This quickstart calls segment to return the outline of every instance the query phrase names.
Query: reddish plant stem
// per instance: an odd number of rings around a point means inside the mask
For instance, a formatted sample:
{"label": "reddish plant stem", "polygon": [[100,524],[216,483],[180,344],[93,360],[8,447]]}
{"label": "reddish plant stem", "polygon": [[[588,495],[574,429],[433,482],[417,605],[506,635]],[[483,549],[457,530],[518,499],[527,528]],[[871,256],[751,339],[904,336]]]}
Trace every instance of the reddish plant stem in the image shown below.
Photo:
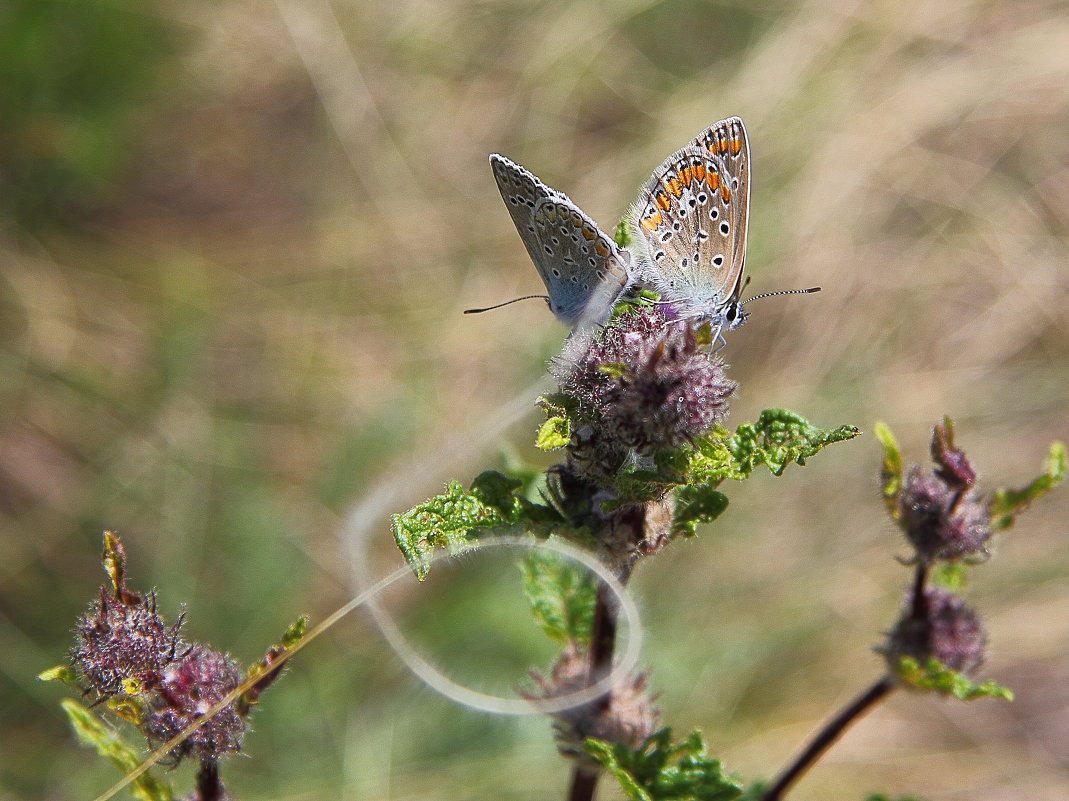
{"label": "reddish plant stem", "polygon": [[[592,626],[589,659],[588,683],[593,684],[607,674],[611,669],[614,655],[617,626],[617,615],[615,607],[611,602],[612,591],[602,582],[598,588]],[[568,801],[593,801],[600,771],[577,763],[573,772]],[[606,708],[611,700],[611,694],[607,693],[591,703],[593,707]]]}
{"label": "reddish plant stem", "polygon": [[592,801],[600,774],[600,771],[583,766],[578,764],[573,772],[571,785],[569,789],[568,801]]}
{"label": "reddish plant stem", "polygon": [[218,760],[210,758],[205,758],[201,762],[196,778],[196,789],[194,797],[195,801],[218,801],[225,797],[225,791],[219,777]]}
{"label": "reddish plant stem", "polygon": [[761,801],[779,801],[785,793],[839,738],[852,723],[889,694],[895,687],[895,683],[888,675],[879,680],[830,720],[805,749],[762,796]]}

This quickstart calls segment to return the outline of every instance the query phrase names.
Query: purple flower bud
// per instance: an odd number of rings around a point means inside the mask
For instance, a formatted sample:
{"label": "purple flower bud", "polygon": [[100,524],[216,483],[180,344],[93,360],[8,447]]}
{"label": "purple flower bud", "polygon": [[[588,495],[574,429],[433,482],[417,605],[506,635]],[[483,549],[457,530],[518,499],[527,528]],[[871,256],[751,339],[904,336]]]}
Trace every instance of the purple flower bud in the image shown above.
{"label": "purple flower bud", "polygon": [[987,543],[992,536],[990,503],[975,492],[948,485],[940,475],[924,472],[913,466],[906,476],[898,502],[900,512],[899,523],[922,559],[929,562],[935,559],[954,560],[973,555],[985,555]]}
{"label": "purple flower bud", "polygon": [[172,627],[167,627],[157,611],[154,596],[150,595],[145,599],[132,592],[122,592],[120,599],[102,587],[99,601],[93,603],[88,612],[78,619],[75,629],[76,644],[71,653],[72,665],[85,681],[86,689],[101,700],[128,690],[133,681],[140,687],[151,687],[158,683],[163,672],[185,647],[181,642],[179,632],[183,623],[183,615]]}
{"label": "purple flower bud", "polygon": [[978,614],[964,604],[960,597],[943,588],[929,587],[924,592],[921,604],[910,603],[905,613],[889,636],[886,646],[881,649],[894,671],[901,657],[911,657],[923,666],[932,657],[946,667],[967,675],[974,673],[983,664],[987,641],[986,630]]}
{"label": "purple flower bud", "polygon": [[[150,699],[151,708],[142,722],[143,729],[151,741],[158,745],[168,741],[205,714],[226,695],[241,683],[244,675],[237,663],[227,655],[199,644],[194,646],[182,658],[171,665]],[[239,751],[247,723],[230,704],[199,727],[171,753],[176,760],[194,753],[202,759],[217,758],[225,753]]]}
{"label": "purple flower bud", "polygon": [[575,343],[554,361],[551,371],[559,381],[561,393],[570,398],[579,413],[573,441],[573,453],[579,463],[600,466],[589,475],[601,483],[631,455],[650,456],[665,448],[677,447],[700,437],[726,416],[729,397],[737,386],[725,376],[723,362],[710,354],[689,322],[669,322],[655,306],[624,315],[586,341]]}
{"label": "purple flower bud", "polygon": [[[613,743],[622,743],[634,749],[656,731],[660,712],[647,690],[647,674],[640,673],[620,681],[611,691],[607,701],[596,701],[552,714],[553,726],[559,749],[564,756],[590,759],[581,748],[585,739],[591,737]],[[531,673],[539,691],[523,693],[530,700],[552,698],[582,690],[589,686],[587,654],[573,645],[562,651],[548,679],[536,672]]]}
{"label": "purple flower bud", "polygon": [[976,480],[976,474],[963,451],[955,447],[953,424],[947,417],[944,424],[934,426],[931,448],[932,457],[938,466],[935,474],[950,487],[959,490],[964,490],[972,487]]}

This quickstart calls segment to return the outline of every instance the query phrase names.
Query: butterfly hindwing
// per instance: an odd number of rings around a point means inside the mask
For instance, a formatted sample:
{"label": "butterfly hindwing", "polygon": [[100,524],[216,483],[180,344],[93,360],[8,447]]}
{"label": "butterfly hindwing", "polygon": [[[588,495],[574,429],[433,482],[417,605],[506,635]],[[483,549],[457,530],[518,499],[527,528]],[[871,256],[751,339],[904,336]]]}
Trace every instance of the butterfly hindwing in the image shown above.
{"label": "butterfly hindwing", "polygon": [[613,305],[627,287],[630,275],[630,255],[599,229],[596,223],[565,195],[549,187],[528,171],[503,156],[494,153],[490,160],[499,189],[516,227],[549,294],[550,309],[563,321],[574,326],[582,322],[599,322],[606,318]]}

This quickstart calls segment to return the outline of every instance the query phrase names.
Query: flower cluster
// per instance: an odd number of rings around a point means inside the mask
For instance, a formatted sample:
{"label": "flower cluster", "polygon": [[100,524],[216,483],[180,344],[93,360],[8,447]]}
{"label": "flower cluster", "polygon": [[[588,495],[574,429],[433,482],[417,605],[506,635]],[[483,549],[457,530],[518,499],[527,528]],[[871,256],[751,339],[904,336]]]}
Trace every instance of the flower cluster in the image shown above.
{"label": "flower cluster", "polygon": [[915,465],[906,475],[898,501],[898,521],[921,561],[954,560],[971,556],[986,556],[986,546],[992,535],[990,500],[983,497],[974,489],[976,474],[964,453],[953,445],[953,427],[949,422],[935,426],[932,443],[932,455],[937,467],[931,472],[925,472]]}
{"label": "flower cluster", "polygon": [[[112,579],[111,586],[101,586],[100,597],[78,621],[75,627],[76,645],[71,651],[71,662],[87,693],[100,703],[118,696],[131,701],[125,707],[136,711],[136,724],[155,747],[166,743],[204,715],[243,681],[243,671],[230,656],[201,644],[183,642],[180,633],[185,614],[169,627],[158,612],[154,595],[143,596],[126,588],[124,572],[125,555],[118,537],[109,532],[105,534],[105,562]],[[203,760],[213,760],[225,753],[239,752],[247,726],[245,717],[230,705],[200,724],[169,756],[176,762],[192,754]]]}
{"label": "flower cluster", "polygon": [[923,666],[933,659],[945,667],[966,675],[972,674],[983,664],[987,639],[985,628],[979,616],[957,595],[948,589],[928,585],[931,567],[938,562],[954,563],[964,559],[985,557],[992,534],[992,503],[975,489],[976,474],[964,452],[955,446],[951,420],[934,427],[931,450],[935,468],[929,473],[914,465],[905,475],[892,508],[892,515],[914,549],[915,581],[901,617],[880,649],[894,672],[906,656]]}
{"label": "flower cluster", "polygon": [[[613,743],[622,743],[631,748],[637,748],[656,731],[660,712],[647,691],[647,674],[639,673],[618,682],[609,695],[594,702],[553,713],[553,725],[558,748],[563,755],[575,758],[584,758],[583,742],[590,737]],[[537,691],[523,693],[530,700],[548,699],[580,691],[589,686],[589,663],[586,652],[574,645],[563,649],[548,678],[534,671],[531,675],[538,687]]]}
{"label": "flower cluster", "polygon": [[659,307],[653,306],[623,313],[612,324],[587,337],[574,337],[550,369],[559,384],[560,393],[575,411],[570,451],[580,464],[591,465],[588,476],[604,486],[628,458],[649,458],[666,448],[672,448],[693,442],[726,416],[729,397],[737,386],[725,376],[723,361],[710,354],[710,344],[690,322],[669,321]]}
{"label": "flower cluster", "polygon": [[910,601],[910,608],[919,607],[919,614],[906,614],[899,621],[889,636],[884,653],[892,666],[897,666],[903,657],[910,657],[923,666],[932,657],[947,668],[970,676],[983,665],[987,640],[986,628],[976,612],[967,606],[961,598],[948,590],[930,586],[924,590],[917,603]]}

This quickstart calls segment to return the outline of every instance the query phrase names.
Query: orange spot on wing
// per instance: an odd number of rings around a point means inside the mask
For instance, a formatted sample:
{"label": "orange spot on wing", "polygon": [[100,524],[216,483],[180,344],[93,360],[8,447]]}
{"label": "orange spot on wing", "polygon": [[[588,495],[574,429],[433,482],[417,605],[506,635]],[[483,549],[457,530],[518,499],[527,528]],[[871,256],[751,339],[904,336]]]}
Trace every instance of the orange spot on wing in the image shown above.
{"label": "orange spot on wing", "polygon": [[590,226],[584,226],[582,229],[582,234],[585,239],[590,240],[595,239],[596,233]]}
{"label": "orange spot on wing", "polygon": [[704,180],[707,172],[705,166],[700,164],[693,167],[693,171],[694,177],[696,181],[700,182]]}
{"label": "orange spot on wing", "polygon": [[609,253],[609,250],[603,242],[597,242],[594,246],[595,251],[598,255],[603,257],[607,257]]}
{"label": "orange spot on wing", "polygon": [[667,177],[664,182],[664,186],[671,194],[677,198],[680,197],[684,190],[684,186],[676,177]]}
{"label": "orange spot on wing", "polygon": [[668,211],[671,207],[671,198],[665,193],[661,192],[656,196],[655,201],[656,205],[663,211]]}
{"label": "orange spot on wing", "polygon": [[708,175],[708,182],[712,190],[716,190],[720,183],[720,177],[718,173],[714,172],[710,172]]}
{"label": "orange spot on wing", "polygon": [[720,190],[722,198],[724,203],[730,203],[731,197],[731,192],[729,188],[726,183],[721,185]]}
{"label": "orange spot on wing", "polygon": [[730,148],[733,154],[737,154],[741,151],[742,147],[741,137],[736,137],[730,140]]}
{"label": "orange spot on wing", "polygon": [[653,231],[661,224],[663,217],[660,212],[655,212],[655,213],[646,217],[641,220],[640,224],[648,230]]}

